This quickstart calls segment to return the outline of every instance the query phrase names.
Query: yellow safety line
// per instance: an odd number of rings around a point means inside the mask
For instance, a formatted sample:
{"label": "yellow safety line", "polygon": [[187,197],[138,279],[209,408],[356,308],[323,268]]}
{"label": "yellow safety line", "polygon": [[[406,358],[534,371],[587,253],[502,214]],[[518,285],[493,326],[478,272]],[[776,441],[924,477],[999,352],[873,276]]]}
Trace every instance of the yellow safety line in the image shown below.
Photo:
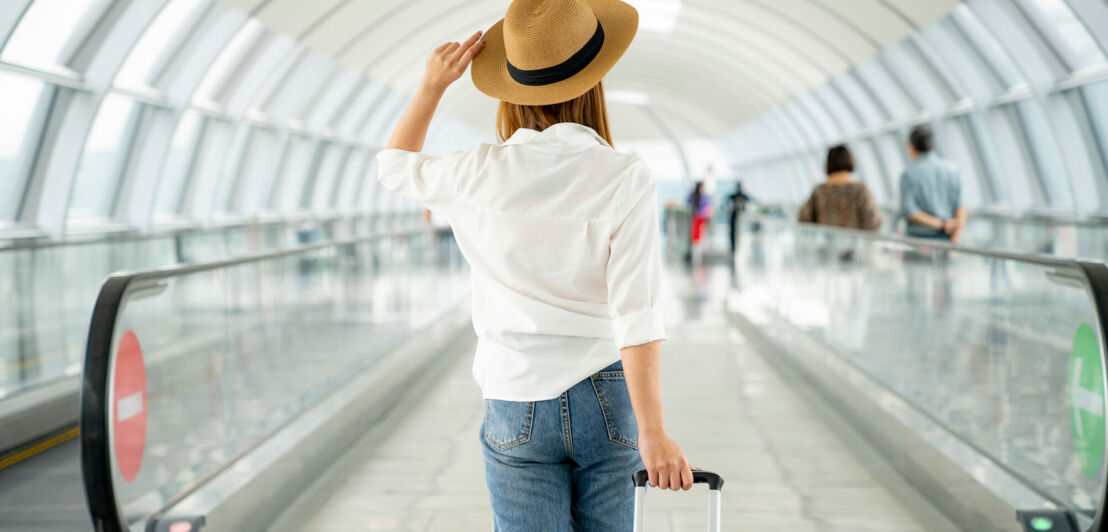
{"label": "yellow safety line", "polygon": [[37,454],[71,439],[75,438],[79,433],[79,427],[74,427],[66,432],[50,438],[12,455],[0,460],[0,470],[15,464]]}

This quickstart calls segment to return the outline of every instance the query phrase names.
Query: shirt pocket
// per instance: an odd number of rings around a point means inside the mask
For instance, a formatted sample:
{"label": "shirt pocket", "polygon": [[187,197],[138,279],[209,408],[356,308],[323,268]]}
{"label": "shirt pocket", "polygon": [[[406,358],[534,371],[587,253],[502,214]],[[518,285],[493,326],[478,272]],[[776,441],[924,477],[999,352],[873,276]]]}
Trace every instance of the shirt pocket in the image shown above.
{"label": "shirt pocket", "polygon": [[484,438],[489,445],[499,450],[504,451],[528,442],[531,439],[535,402],[521,402],[485,399],[485,405]]}
{"label": "shirt pocket", "polygon": [[623,371],[603,371],[593,375],[590,379],[601,408],[610,441],[637,450],[637,423],[635,419]]}

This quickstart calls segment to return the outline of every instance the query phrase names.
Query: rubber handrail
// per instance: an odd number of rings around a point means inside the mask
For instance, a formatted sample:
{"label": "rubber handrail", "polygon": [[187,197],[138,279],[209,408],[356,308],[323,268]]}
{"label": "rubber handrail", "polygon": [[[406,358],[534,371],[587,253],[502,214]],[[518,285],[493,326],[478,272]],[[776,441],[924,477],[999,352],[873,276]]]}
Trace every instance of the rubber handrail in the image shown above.
{"label": "rubber handrail", "polygon": [[955,251],[974,255],[1052,267],[1077,268],[1077,260],[1039,253],[1016,252],[962,245],[940,240],[917,238],[894,234],[880,233],[834,226],[798,222],[782,218],[760,215],[743,215],[742,220],[747,221],[752,220],[823,232],[860,238],[868,240],[895,243],[910,247],[917,251],[921,251],[925,248]]}

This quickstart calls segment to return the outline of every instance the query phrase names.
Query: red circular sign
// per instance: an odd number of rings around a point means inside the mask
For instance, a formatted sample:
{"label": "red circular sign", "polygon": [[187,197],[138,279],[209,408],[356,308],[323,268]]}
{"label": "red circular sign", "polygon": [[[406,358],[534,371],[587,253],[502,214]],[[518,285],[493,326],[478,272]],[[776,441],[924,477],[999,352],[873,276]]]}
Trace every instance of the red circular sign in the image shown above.
{"label": "red circular sign", "polygon": [[141,466],[145,445],[147,422],[147,387],[145,367],[141,347],[135,334],[131,331],[126,331],[120,341],[114,363],[114,381],[112,393],[113,446],[117,463],[123,478],[126,482],[132,482],[137,476]]}

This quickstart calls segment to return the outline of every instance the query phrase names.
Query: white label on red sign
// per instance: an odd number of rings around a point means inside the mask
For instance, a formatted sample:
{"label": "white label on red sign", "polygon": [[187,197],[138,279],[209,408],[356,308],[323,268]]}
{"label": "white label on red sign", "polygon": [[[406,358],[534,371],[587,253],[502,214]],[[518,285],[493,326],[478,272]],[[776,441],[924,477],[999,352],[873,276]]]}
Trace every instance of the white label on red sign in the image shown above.
{"label": "white label on red sign", "polygon": [[121,475],[126,482],[134,481],[140,470],[144,451],[147,425],[147,387],[145,367],[141,347],[133,331],[126,331],[120,340],[114,364],[112,399],[113,403],[112,422],[112,442],[117,464]]}
{"label": "white label on red sign", "polygon": [[141,392],[137,392],[122,398],[118,399],[117,406],[117,416],[119,421],[125,421],[138,415],[141,415],[143,411],[143,400],[144,394]]}

